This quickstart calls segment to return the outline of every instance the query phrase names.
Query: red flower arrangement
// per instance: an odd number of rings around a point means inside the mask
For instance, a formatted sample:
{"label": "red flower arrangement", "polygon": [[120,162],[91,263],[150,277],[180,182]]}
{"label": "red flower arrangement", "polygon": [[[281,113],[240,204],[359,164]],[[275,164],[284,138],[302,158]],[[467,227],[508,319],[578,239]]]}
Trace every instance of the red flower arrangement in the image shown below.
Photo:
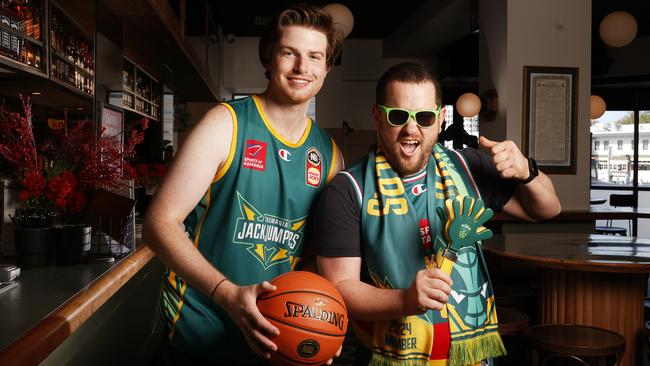
{"label": "red flower arrangement", "polygon": [[95,189],[115,189],[127,186],[128,180],[137,178],[136,170],[129,164],[129,160],[135,156],[135,146],[144,140],[144,132],[148,127],[148,120],[144,117],[133,130],[124,145],[118,136],[107,136],[102,129],[98,134],[93,131],[93,125],[87,121],[78,122],[69,130],[65,120],[62,129],[54,131],[52,136],[38,150],[34,138],[29,99],[22,98],[24,115],[7,111],[0,106],[0,156],[14,167],[16,177],[21,186],[19,198],[26,203],[27,208],[55,211],[64,220],[82,212],[86,205],[88,191]]}
{"label": "red flower arrangement", "polygon": [[137,181],[139,185],[145,188],[146,193],[154,193],[157,186],[160,182],[164,176],[167,170],[167,164],[163,163],[149,164],[144,163],[140,163],[134,166],[137,174]]}

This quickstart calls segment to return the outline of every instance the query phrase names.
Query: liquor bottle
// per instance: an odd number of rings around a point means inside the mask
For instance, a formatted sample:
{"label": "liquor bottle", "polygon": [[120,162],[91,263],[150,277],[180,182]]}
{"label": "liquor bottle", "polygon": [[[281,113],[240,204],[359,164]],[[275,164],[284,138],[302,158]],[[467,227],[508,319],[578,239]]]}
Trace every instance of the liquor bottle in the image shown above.
{"label": "liquor bottle", "polygon": [[32,45],[28,43],[27,42],[25,46],[27,52],[26,63],[31,66],[35,65],[34,64],[34,56],[32,48]]}
{"label": "liquor bottle", "polygon": [[41,69],[41,50],[39,47],[35,47],[34,50],[34,67],[38,69]]}
{"label": "liquor bottle", "polygon": [[58,49],[58,24],[56,14],[53,13],[52,16],[51,23],[50,38],[51,48],[55,51],[59,50]]}
{"label": "liquor bottle", "polygon": [[26,0],[24,4],[25,9],[23,13],[24,17],[23,21],[25,30],[24,30],[27,36],[33,37],[33,15],[32,8],[33,6],[31,5],[29,0]]}
{"label": "liquor bottle", "polygon": [[31,14],[32,20],[33,38],[40,40],[41,38],[41,26],[40,11],[38,7],[34,5]]}
{"label": "liquor bottle", "polygon": [[2,0],[0,3],[0,21],[3,25],[8,26],[10,25],[8,13],[9,9],[9,4],[7,0]]}
{"label": "liquor bottle", "polygon": [[[19,54],[20,37],[18,36],[19,30],[19,25],[18,12],[14,11],[14,7],[10,7],[8,10],[9,20],[11,29],[14,31],[10,33],[10,57],[16,60],[20,59],[19,58]],[[20,9],[18,6],[16,10]]]}

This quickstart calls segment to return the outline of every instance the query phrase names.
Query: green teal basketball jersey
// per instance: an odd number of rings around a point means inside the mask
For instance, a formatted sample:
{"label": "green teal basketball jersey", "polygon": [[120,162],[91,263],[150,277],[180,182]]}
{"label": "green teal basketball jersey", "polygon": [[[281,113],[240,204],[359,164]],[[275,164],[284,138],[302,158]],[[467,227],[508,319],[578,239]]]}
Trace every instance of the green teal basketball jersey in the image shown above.
{"label": "green teal basketball jersey", "polygon": [[[203,256],[237,285],[255,284],[292,270],[301,258],[305,239],[306,223],[314,198],[331,178],[338,154],[334,142],[323,130],[310,120],[300,140],[296,143],[287,142],[275,131],[266,118],[258,97],[254,96],[222,104],[231,111],[234,128],[230,151],[227,160],[216,174],[209,189],[184,222],[186,232]],[[194,289],[172,271],[167,269],[163,283],[159,324],[175,349],[209,360],[242,364],[253,362],[253,353],[246,344],[242,336],[226,313],[206,296]]]}

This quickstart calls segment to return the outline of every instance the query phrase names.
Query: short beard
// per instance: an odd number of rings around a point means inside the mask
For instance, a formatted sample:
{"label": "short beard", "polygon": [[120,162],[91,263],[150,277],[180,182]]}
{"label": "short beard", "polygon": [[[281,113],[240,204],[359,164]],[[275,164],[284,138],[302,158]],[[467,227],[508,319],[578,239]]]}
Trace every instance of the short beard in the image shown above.
{"label": "short beard", "polygon": [[393,150],[390,150],[385,147],[389,146],[379,139],[382,146],[382,150],[394,171],[401,177],[409,176],[418,172],[425,167],[431,155],[433,149],[434,143],[429,145],[423,144],[420,145],[421,152],[418,156],[415,166],[408,166],[402,163],[402,161],[399,157],[400,152],[399,149],[399,144],[393,145],[397,149]]}

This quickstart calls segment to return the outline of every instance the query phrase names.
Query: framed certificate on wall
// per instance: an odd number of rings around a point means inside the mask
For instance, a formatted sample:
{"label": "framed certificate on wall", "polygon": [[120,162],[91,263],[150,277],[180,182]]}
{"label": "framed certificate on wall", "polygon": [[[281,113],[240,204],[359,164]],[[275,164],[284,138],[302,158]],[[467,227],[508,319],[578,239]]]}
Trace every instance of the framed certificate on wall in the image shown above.
{"label": "framed certificate on wall", "polygon": [[526,155],[534,158],[545,173],[558,174],[576,174],[576,154],[577,92],[578,69],[570,67],[554,67],[524,66],[523,105],[523,147]]}

